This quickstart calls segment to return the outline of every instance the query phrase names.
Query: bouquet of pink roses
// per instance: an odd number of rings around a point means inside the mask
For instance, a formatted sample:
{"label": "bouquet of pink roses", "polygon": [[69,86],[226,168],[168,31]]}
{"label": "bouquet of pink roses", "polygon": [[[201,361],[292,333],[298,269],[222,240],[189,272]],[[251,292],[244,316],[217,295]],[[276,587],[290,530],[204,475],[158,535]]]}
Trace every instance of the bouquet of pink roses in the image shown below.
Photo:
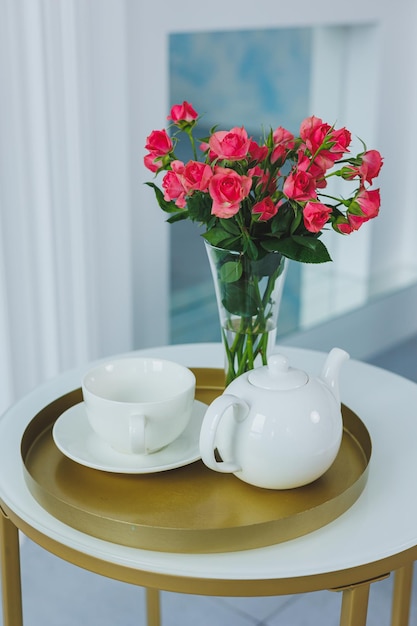
{"label": "bouquet of pink roses", "polygon": [[[346,128],[337,129],[314,116],[306,118],[301,124],[298,138],[282,127],[271,130],[258,142],[249,137],[244,127],[235,127],[228,131],[212,129],[209,137],[201,138],[199,159],[194,131],[200,118],[190,103],[172,106],[169,118],[172,130],[171,137],[166,130],[154,130],[147,138],[144,165],[155,174],[165,170],[161,189],[152,183],[160,207],[170,214],[168,221],[173,222],[187,218],[205,225],[206,231],[203,236],[210,244],[228,250],[240,251],[255,260],[270,251],[276,251],[291,259],[302,262],[318,263],[331,260],[326,248],[320,239],[324,226],[329,225],[338,233],[346,235],[358,230],[363,224],[378,215],[380,204],[380,189],[370,189],[382,166],[382,159],[378,150],[367,150],[363,143],[363,151],[355,156],[350,154],[351,134]],[[326,194],[327,182],[330,176],[339,176],[355,186],[347,199]],[[175,151],[180,134],[185,134],[191,143],[193,158],[185,163],[176,157]]]}
{"label": "bouquet of pink roses", "polygon": [[[244,127],[235,127],[228,131],[212,129],[209,136],[200,139],[199,158],[194,131],[199,119],[198,114],[188,102],[171,107],[171,137],[166,129],[154,131],[147,137],[145,166],[156,174],[165,171],[161,188],[150,182],[160,207],[170,215],[169,223],[188,218],[205,226],[204,236],[215,284],[226,357],[226,385],[242,373],[256,366],[257,359],[266,365],[268,350],[274,345],[279,304],[285,272],[285,258],[307,263],[319,263],[331,260],[327,248],[319,238],[327,224],[338,233],[348,235],[379,214],[380,189],[370,189],[382,166],[382,159],[378,150],[367,150],[363,143],[363,151],[355,156],[350,155],[351,134],[346,128],[336,129],[313,115],[302,122],[298,138],[282,127],[271,130],[258,143],[249,137]],[[337,175],[355,187],[348,198],[337,198],[327,192],[328,178]],[[175,151],[181,134],[188,137],[193,157],[185,163],[176,156]]]}

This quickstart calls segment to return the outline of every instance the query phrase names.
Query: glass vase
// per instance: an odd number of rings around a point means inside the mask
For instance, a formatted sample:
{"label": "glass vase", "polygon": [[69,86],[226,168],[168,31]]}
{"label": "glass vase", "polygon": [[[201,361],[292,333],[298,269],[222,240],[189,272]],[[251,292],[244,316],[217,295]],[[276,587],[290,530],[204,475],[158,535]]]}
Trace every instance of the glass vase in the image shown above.
{"label": "glass vase", "polygon": [[266,365],[268,355],[275,346],[278,316],[287,267],[286,258],[277,252],[265,252],[264,256],[254,261],[242,252],[231,251],[212,246],[206,242],[206,248],[215,287],[223,345],[225,349],[225,380],[226,386],[239,375],[256,367]]}

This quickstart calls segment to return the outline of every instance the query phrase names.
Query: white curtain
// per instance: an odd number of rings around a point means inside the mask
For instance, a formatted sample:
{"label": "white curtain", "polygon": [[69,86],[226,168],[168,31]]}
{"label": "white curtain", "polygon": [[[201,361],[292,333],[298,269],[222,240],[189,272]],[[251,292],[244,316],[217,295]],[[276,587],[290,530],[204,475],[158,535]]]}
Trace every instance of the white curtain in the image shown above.
{"label": "white curtain", "polygon": [[97,2],[43,0],[0,0],[0,406],[0,410],[37,384],[63,370],[99,357],[133,348],[131,188],[129,176],[130,146],[128,127],[127,47],[124,3],[104,0]]}

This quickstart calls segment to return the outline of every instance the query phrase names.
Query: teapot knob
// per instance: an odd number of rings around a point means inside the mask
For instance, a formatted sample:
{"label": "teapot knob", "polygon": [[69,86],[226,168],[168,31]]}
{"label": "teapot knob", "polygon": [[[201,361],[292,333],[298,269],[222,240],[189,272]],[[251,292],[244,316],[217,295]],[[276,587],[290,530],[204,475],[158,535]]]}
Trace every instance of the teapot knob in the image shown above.
{"label": "teapot knob", "polygon": [[274,354],[269,357],[268,362],[268,368],[271,375],[279,375],[287,373],[289,370],[290,365],[289,364],[289,359],[285,356],[281,354]]}
{"label": "teapot knob", "polygon": [[248,382],[254,386],[263,389],[281,391],[298,388],[304,385],[308,382],[308,376],[304,371],[291,368],[287,357],[281,354],[273,354],[268,357],[268,365],[263,367],[257,368],[251,371],[248,376]]}

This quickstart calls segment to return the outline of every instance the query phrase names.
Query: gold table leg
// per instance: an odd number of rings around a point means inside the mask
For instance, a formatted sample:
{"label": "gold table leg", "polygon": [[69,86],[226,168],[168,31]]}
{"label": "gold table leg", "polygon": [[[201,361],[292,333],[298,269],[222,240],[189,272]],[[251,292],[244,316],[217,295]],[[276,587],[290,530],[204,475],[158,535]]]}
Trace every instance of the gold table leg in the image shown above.
{"label": "gold table leg", "polygon": [[340,626],[366,626],[369,594],[370,586],[370,582],[366,582],[343,590],[341,613]]}
{"label": "gold table leg", "polygon": [[160,594],[158,589],[146,588],[146,597],[147,619],[147,626],[160,626]]}
{"label": "gold table leg", "polygon": [[411,597],[412,580],[413,576],[413,561],[405,566],[395,571],[394,578],[393,603],[391,617],[391,626],[408,626],[409,622],[409,618]]}
{"label": "gold table leg", "polygon": [[18,530],[10,520],[6,516],[0,506],[0,556],[3,610],[3,620],[4,626],[23,626],[20,565],[20,555]]}

